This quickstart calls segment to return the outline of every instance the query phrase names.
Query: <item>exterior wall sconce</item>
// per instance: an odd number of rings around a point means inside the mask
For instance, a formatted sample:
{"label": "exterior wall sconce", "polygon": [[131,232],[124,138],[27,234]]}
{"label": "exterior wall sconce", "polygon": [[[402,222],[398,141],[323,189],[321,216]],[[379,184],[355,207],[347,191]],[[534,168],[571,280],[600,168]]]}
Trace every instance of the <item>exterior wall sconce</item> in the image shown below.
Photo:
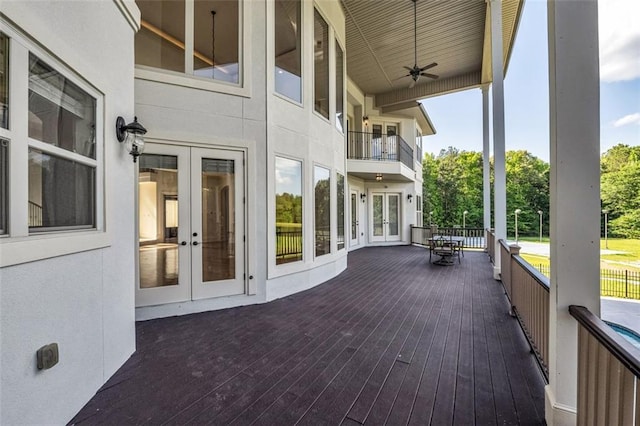
{"label": "exterior wall sconce", "polygon": [[383,180],[383,177],[381,173],[377,173],[376,176],[376,181],[379,182]]}
{"label": "exterior wall sconce", "polygon": [[125,142],[125,147],[129,153],[133,156],[134,163],[137,162],[137,158],[144,150],[144,139],[143,135],[148,131],[137,121],[137,117],[134,117],[134,121],[126,125],[123,117],[118,116],[116,122],[116,134],[117,138],[120,143]]}
{"label": "exterior wall sconce", "polygon": [[366,199],[366,195],[365,193],[361,193],[360,196],[360,200],[361,198],[362,203],[365,203]]}
{"label": "exterior wall sconce", "polygon": [[363,115],[363,122],[365,126],[368,126],[369,122],[369,118],[366,114],[364,117]]}
{"label": "exterior wall sconce", "polygon": [[412,201],[413,196],[412,194],[408,194],[407,198],[410,204]]}

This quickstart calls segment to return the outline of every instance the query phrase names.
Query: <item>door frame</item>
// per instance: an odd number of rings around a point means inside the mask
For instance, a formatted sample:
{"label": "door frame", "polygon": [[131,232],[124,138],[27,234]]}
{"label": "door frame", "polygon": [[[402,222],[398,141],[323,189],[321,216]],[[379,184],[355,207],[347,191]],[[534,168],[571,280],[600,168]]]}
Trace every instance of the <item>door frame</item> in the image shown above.
{"label": "door frame", "polygon": [[[224,147],[200,145],[184,143],[173,143],[165,141],[153,142],[147,141],[145,154],[172,155],[178,158],[178,174],[182,169],[182,179],[178,178],[178,203],[179,225],[181,218],[188,218],[188,226],[182,226],[178,226],[179,274],[177,289],[173,291],[167,291],[170,286],[140,289],[139,219],[140,210],[139,201],[139,172],[135,172],[135,233],[136,237],[135,256],[135,308],[193,301],[198,299],[224,297],[231,295],[218,292],[214,294],[194,294],[193,270],[194,264],[192,245],[193,206],[191,189],[193,176],[192,157],[194,150],[202,150],[209,153],[216,152],[223,152],[238,156],[237,160],[241,170],[235,174],[237,199],[236,204],[236,222],[242,226],[242,233],[238,237],[243,243],[235,245],[235,253],[241,253],[241,260],[236,263],[236,278],[242,281],[242,292],[233,292],[232,295],[249,295],[247,276],[248,247],[246,241],[248,213],[246,205],[247,187],[246,150]],[[197,179],[201,179],[199,172]],[[186,241],[186,245],[179,244]],[[200,269],[203,265],[197,265]]]}
{"label": "door frame", "polygon": [[[369,242],[374,243],[395,242],[402,241],[402,192],[384,191],[374,191],[372,190],[367,198],[369,199],[368,213],[369,221],[368,227],[369,231]],[[374,236],[374,196],[382,196],[383,222],[383,231],[381,236]],[[397,205],[398,235],[390,235],[389,228],[389,197],[398,197]]]}

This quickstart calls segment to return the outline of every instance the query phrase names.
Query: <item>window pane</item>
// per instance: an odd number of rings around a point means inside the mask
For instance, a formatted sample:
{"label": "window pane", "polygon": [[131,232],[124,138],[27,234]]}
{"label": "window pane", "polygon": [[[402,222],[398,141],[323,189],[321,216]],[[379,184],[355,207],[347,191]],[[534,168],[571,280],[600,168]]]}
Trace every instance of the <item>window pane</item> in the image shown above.
{"label": "window pane", "polygon": [[141,12],[141,27],[135,36],[135,63],[141,65],[179,72],[185,72],[185,5],[184,0],[136,0],[137,5]]}
{"label": "window pane", "polygon": [[324,167],[314,166],[314,173],[315,203],[315,255],[320,256],[330,253],[330,171]]}
{"label": "window pane", "polygon": [[339,250],[345,248],[344,237],[344,223],[345,219],[344,212],[344,176],[337,172],[337,239],[337,249]]}
{"label": "window pane", "polygon": [[275,88],[276,92],[298,102],[302,102],[301,93],[301,4],[300,0],[275,0]]}
{"label": "window pane", "polygon": [[315,72],[314,76],[315,82],[314,100],[315,110],[327,119],[329,118],[329,71],[328,48],[328,26],[317,10],[314,10],[314,68]]}
{"label": "window pane", "polygon": [[178,169],[176,156],[149,154],[144,154],[140,156],[139,177],[139,256],[140,288],[147,288],[178,285],[179,269],[178,229]]}
{"label": "window pane", "polygon": [[0,138],[0,235],[7,233],[7,222],[8,206],[7,202],[8,188],[8,141]]}
{"label": "window pane", "polygon": [[8,74],[9,70],[9,38],[4,34],[0,32],[0,127],[8,129],[9,101],[9,95],[8,90],[9,78]]}
{"label": "window pane", "polygon": [[336,50],[336,125],[339,130],[343,132],[343,125],[344,116],[343,112],[344,86],[344,75],[343,52],[339,45],[337,40],[335,44]]}
{"label": "window pane", "polygon": [[31,232],[54,227],[72,227],[91,228],[95,227],[95,168],[55,156],[46,154],[33,149],[29,149],[28,181],[29,227]]}
{"label": "window pane", "polygon": [[194,5],[194,74],[201,77],[205,77],[232,83],[239,83],[239,16],[237,0],[195,0]]}
{"label": "window pane", "polygon": [[303,259],[302,206],[302,163],[298,161],[276,157],[275,163],[276,183],[275,194],[276,200],[275,204],[276,232],[276,264],[299,261]]}
{"label": "window pane", "polygon": [[34,55],[30,53],[29,98],[29,120],[28,131],[29,137],[39,140],[81,155],[95,159],[95,136],[96,100]]}

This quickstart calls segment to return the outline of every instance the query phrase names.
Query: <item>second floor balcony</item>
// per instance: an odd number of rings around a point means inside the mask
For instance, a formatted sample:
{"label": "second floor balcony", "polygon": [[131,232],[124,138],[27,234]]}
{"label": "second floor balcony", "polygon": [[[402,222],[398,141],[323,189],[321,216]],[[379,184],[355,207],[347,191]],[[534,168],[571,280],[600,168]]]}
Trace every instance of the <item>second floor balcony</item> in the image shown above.
{"label": "second floor balcony", "polygon": [[[385,134],[365,132],[349,131],[347,143],[347,160],[360,160],[374,163],[360,164],[352,167],[352,162],[349,161],[349,172],[377,172],[384,171],[388,174],[404,175],[412,180],[414,168],[414,154],[413,150],[401,136],[393,134]],[[403,174],[400,165],[404,165],[408,170],[405,169]],[[384,166],[380,163],[391,164],[390,166]]]}

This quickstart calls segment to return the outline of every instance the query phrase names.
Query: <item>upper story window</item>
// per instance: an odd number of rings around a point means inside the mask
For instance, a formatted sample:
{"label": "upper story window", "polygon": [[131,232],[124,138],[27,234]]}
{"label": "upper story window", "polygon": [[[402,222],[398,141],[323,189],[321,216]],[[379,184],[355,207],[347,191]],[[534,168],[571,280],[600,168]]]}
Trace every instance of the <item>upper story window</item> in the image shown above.
{"label": "upper story window", "polygon": [[338,42],[336,40],[335,45],[336,74],[336,126],[342,133],[344,130],[344,54]]}
{"label": "upper story window", "polygon": [[416,161],[420,163],[422,162],[423,153],[422,150],[422,135],[420,131],[421,130],[416,129]]}
{"label": "upper story window", "polygon": [[329,120],[329,30],[328,25],[317,10],[314,10],[314,107],[316,112]]}
{"label": "upper story window", "polygon": [[275,0],[275,88],[276,92],[293,100],[302,103],[301,72],[301,36],[302,32],[301,25],[301,10],[302,6],[300,0]]}
{"label": "upper story window", "polygon": [[238,0],[136,0],[141,13],[141,28],[135,36],[135,63],[140,65],[197,76],[223,82],[236,84],[240,84],[240,16]]}
{"label": "upper story window", "polygon": [[8,77],[9,47],[9,38],[0,31],[0,127],[7,129],[8,127],[9,108]]}

